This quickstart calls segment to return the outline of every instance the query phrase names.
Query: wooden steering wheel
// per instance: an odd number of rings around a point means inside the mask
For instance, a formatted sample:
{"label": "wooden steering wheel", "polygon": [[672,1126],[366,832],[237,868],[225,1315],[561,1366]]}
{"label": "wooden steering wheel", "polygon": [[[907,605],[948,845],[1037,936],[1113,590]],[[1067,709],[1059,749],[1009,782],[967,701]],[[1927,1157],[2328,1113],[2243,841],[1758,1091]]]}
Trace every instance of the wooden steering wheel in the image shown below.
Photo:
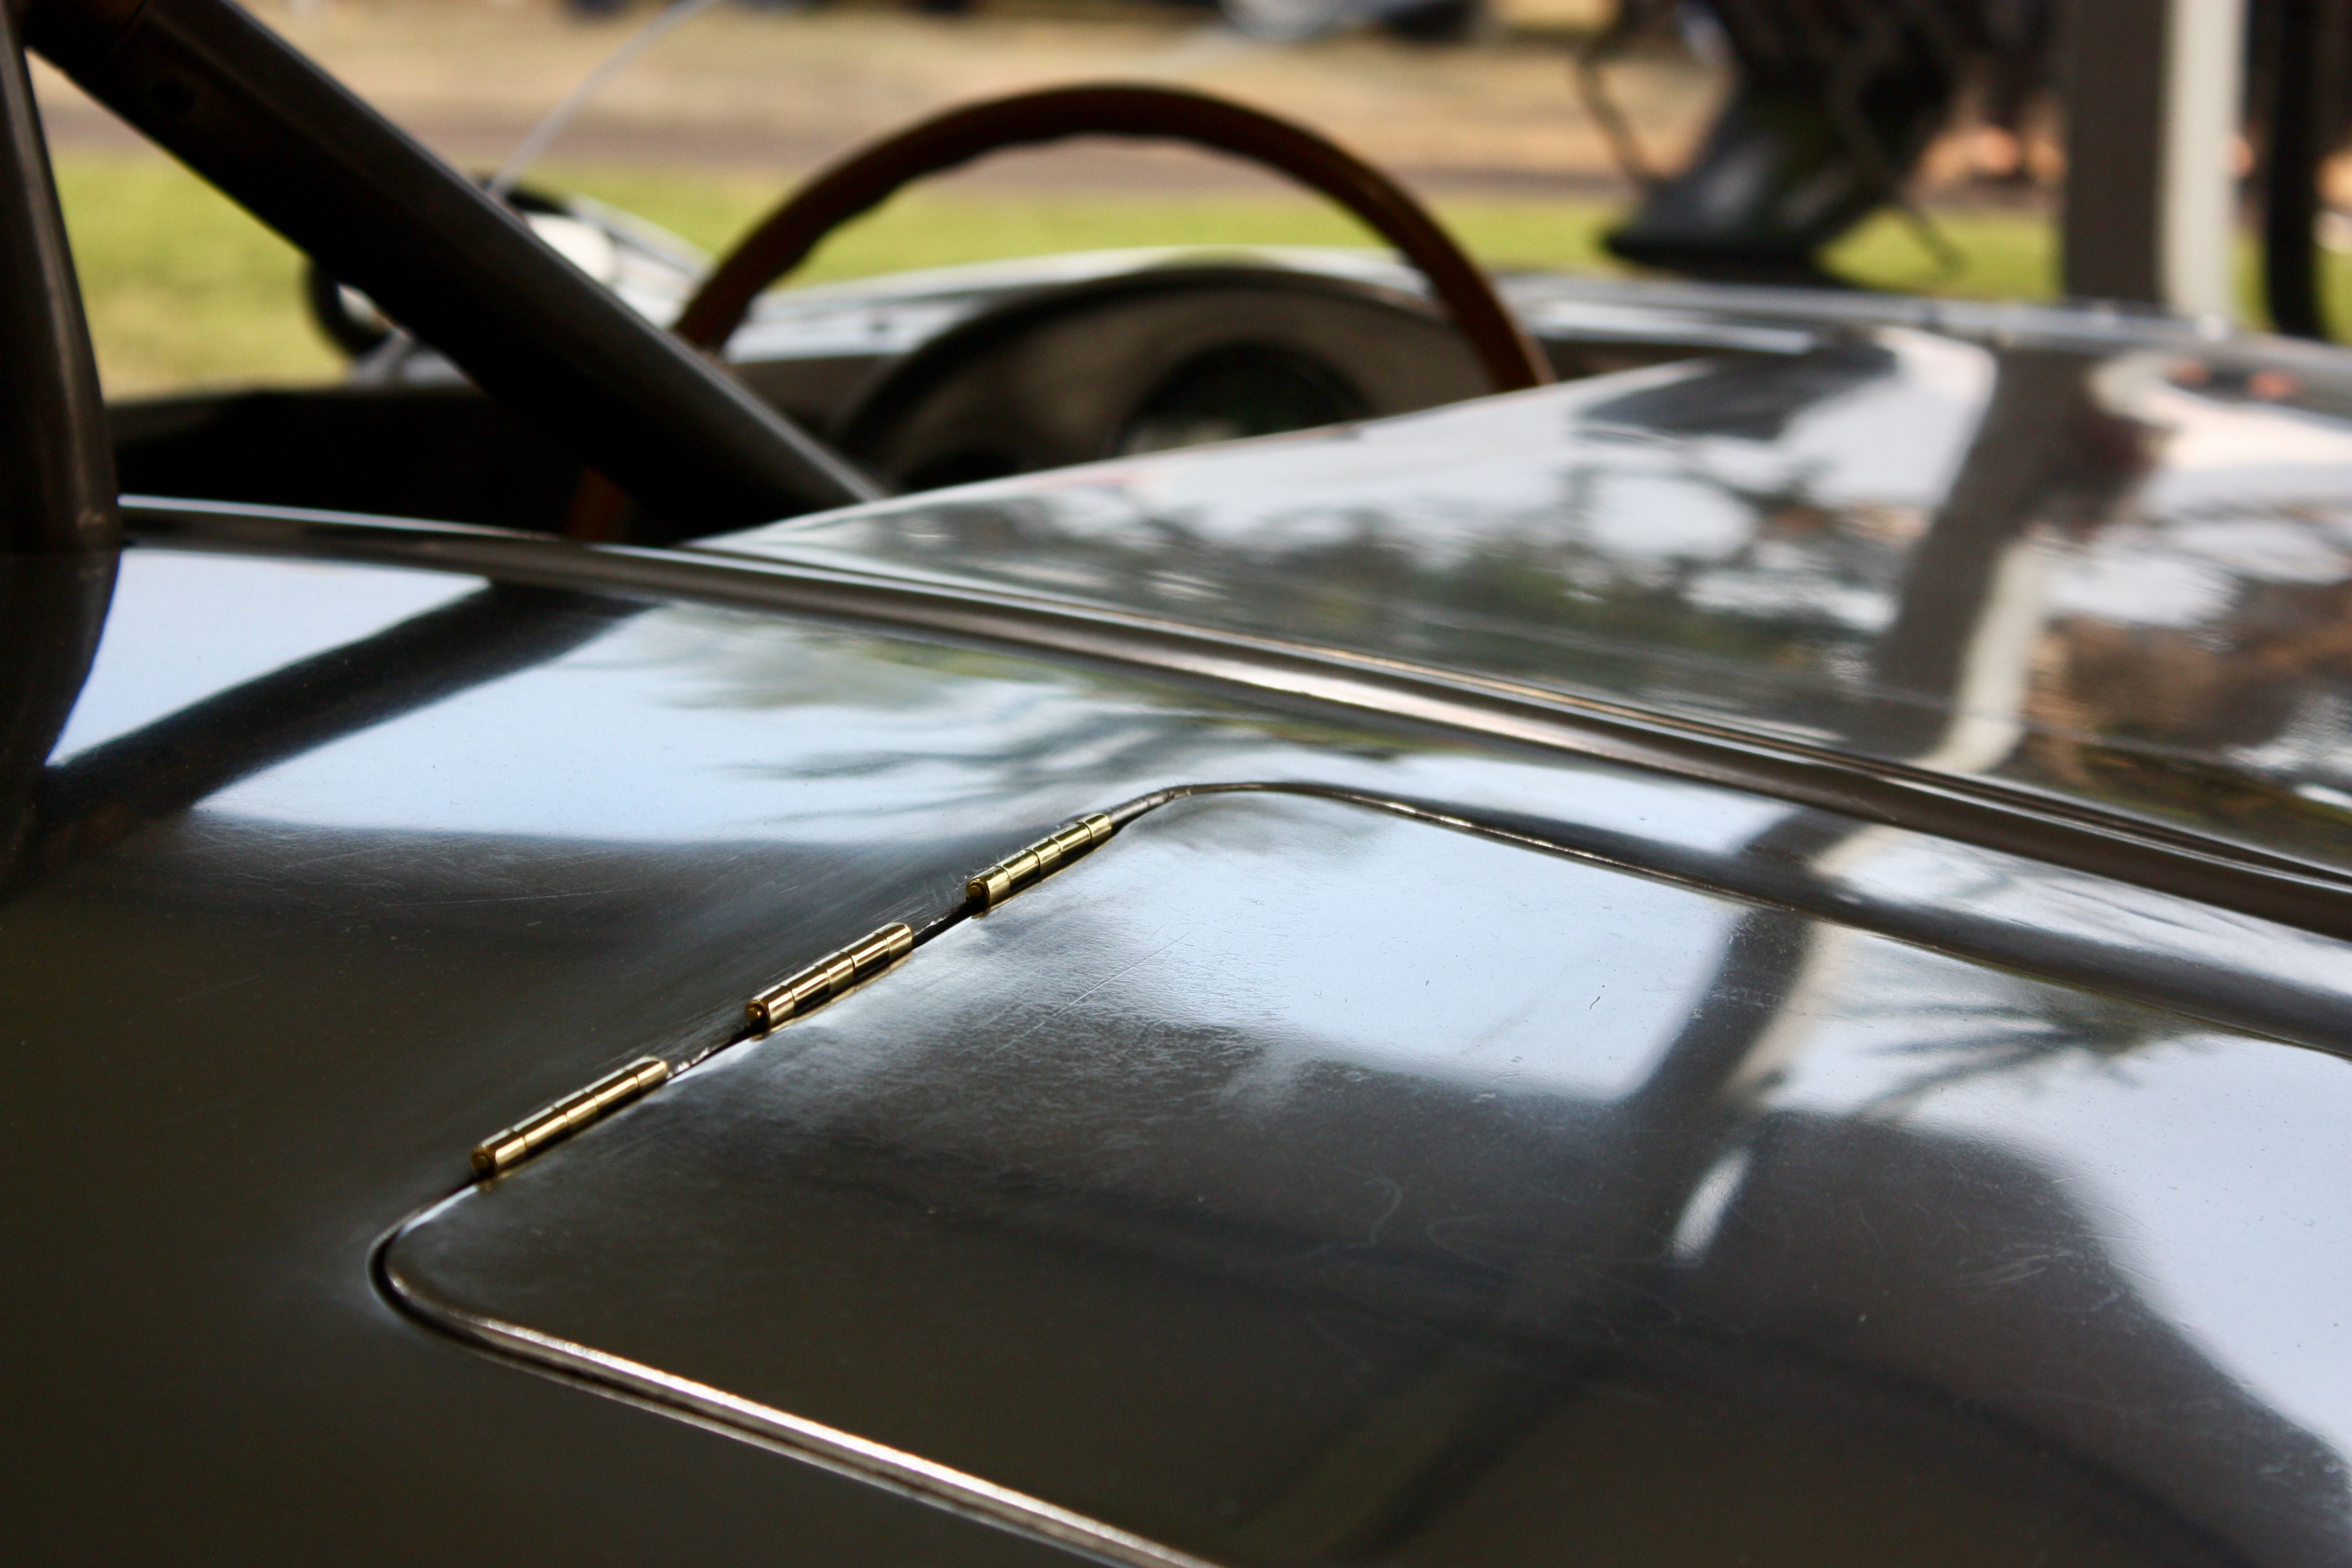
{"label": "wooden steering wheel", "polygon": [[[760,223],[707,278],[672,328],[681,338],[709,351],[725,344],[760,294],[796,268],[840,225],[876,207],[910,183],[999,151],[1089,135],[1178,141],[1256,162],[1332,199],[1391,244],[1426,278],[1439,309],[1461,333],[1496,391],[1519,390],[1552,381],[1549,361],[1502,303],[1488,278],[1417,200],[1390,178],[1317,132],[1244,105],[1191,90],[1150,85],[1094,84],[1032,91],[951,110],[863,147],[821,172]],[[565,531],[576,538],[616,539],[625,527],[625,509],[618,492],[593,473],[583,482]]]}

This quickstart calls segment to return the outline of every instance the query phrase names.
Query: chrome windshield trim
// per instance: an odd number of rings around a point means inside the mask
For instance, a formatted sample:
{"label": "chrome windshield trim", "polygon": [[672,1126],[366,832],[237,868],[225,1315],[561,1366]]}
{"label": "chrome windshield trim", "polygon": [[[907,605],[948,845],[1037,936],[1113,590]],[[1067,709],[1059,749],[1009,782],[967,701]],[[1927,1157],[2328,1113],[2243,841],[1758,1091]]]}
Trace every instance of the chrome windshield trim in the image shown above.
{"label": "chrome windshield trim", "polygon": [[124,525],[135,540],[174,547],[425,569],[538,586],[790,613],[963,639],[1148,671],[1267,699],[1401,721],[1408,725],[1643,768],[1999,850],[2338,938],[2352,938],[2352,875],[1991,781],[1945,774],[1800,744],[1656,711],[1391,659],[1237,634],[1045,598],[709,551],[590,544],[504,530],[246,504],[124,496]]}

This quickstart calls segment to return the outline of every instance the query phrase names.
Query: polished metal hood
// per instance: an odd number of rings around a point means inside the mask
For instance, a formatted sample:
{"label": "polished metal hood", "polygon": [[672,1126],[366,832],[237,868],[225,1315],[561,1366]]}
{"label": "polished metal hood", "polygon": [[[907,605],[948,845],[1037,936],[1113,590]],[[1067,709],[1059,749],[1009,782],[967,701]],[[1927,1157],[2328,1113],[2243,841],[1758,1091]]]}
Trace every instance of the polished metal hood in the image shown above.
{"label": "polished metal hood", "polygon": [[1900,326],[1824,327],[1810,352],[1685,363],[1328,431],[1087,467],[897,501],[730,537],[718,547],[812,564],[983,586],[1483,675],[2111,809],[2341,871],[2352,863],[2352,361],[2308,351],[2272,366],[2241,342],[2201,353],[2189,334],[2042,335],[2023,345]]}
{"label": "polished metal hood", "polygon": [[[51,813],[0,920],[19,1068],[7,1154],[16,1396],[40,1430],[55,1500],[33,1542],[62,1558],[166,1556],[194,1531],[266,1561],[614,1557],[1050,1564],[1068,1529],[992,1530],[973,1491],[1076,1514],[1085,1540],[1254,1562],[1374,1540],[1465,1561],[1533,1552],[1475,1531],[1533,1519],[1555,1558],[1654,1563],[1662,1530],[1702,1557],[1809,1565],[1884,1542],[2089,1562],[2302,1564],[2342,1560],[2352,1432],[2337,1375],[2352,973],[2347,942],[2108,876],[1589,753],[1274,700],[1119,660],[1024,647],[1062,622],[980,622],[975,596],[881,594],[875,579],[713,553],[600,551],[453,528],[142,504],[108,637],[47,779]],[[478,1189],[468,1152],[648,1057],[695,1067]],[[898,921],[929,938],[871,984],[743,1044],[746,1002]],[[937,919],[1056,826],[1147,800],[1114,838],[982,916]],[[1021,1271],[1058,1260],[1118,1289],[1024,1311]],[[1412,1459],[1414,1432],[1432,1487],[1328,1480],[1368,1453]],[[1108,1458],[1160,1453],[1183,1413],[1203,1448],[1113,1489]],[[610,1399],[473,1353],[428,1324],[593,1381]],[[1034,1420],[1035,1446],[991,1446],[986,1423]],[[985,1384],[1003,1403],[924,1403]],[[921,1474],[859,1468],[885,1447]]]}
{"label": "polished metal hood", "polygon": [[1012,901],[940,926],[907,960],[809,1017],[717,1051],[633,1107],[427,1212],[388,1248],[385,1279],[411,1310],[467,1339],[942,1502],[1144,1568],[1198,1564],[1828,1562],[2327,1565],[2352,1548],[2344,1497],[2352,1343],[2337,1319],[2352,1231],[2332,1196],[2352,1065],[2120,999],[1996,971],[1840,925],[1593,865],[1370,801],[1264,790],[1176,797]]}

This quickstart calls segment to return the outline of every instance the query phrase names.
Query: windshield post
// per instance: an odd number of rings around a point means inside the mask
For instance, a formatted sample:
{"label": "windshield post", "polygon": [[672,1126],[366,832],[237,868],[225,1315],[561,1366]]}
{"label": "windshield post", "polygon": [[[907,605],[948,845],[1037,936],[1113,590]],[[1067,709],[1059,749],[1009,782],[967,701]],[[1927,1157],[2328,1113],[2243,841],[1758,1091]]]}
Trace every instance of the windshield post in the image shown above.
{"label": "windshield post", "polygon": [[5,687],[0,689],[0,880],[12,868],[24,838],[35,782],[88,673],[110,602],[121,538],[112,454],[91,344],[15,16],[0,3],[0,661],[5,661]]}

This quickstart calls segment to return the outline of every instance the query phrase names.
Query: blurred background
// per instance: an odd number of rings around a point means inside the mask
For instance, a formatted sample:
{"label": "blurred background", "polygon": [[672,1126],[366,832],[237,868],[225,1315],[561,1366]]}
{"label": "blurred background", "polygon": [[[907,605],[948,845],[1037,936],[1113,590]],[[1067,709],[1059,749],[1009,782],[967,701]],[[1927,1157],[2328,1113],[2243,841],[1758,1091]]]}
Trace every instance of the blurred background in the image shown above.
{"label": "blurred background", "polygon": [[[598,198],[719,250],[810,170],[866,139],[948,104],[1025,87],[1103,78],[1176,82],[1226,93],[1310,124],[1398,174],[1438,209],[1474,252],[1495,266],[1630,271],[1601,242],[1642,195],[1627,162],[1672,170],[1690,161],[1733,86],[1729,47],[1713,10],[1667,3],[1621,16],[1618,0],[1439,0],[1415,11],[1344,16],[1321,0],[1228,0],[1227,10],[1155,0],[843,0],[781,5],[719,0],[655,41],[601,89],[530,169],[534,184]],[[248,382],[333,379],[344,363],[304,312],[296,254],[37,62],[37,82],[109,395]],[[1005,156],[923,186],[837,236],[797,281],[1055,250],[1174,243],[1365,243],[1349,219],[1248,168],[1179,149],[1085,144]],[[657,14],[650,0],[259,0],[255,10],[413,133],[466,168],[487,174],[502,164],[547,112]],[[2032,71],[1965,81],[1905,158],[1911,210],[1882,209],[1821,250],[1829,272],[1863,286],[1972,297],[2048,298],[2057,290],[2053,216],[2063,155]],[[2352,262],[2332,251],[2352,220],[2324,213],[2324,290],[2339,307],[2352,300]],[[2352,174],[2336,158],[2321,181],[2331,205],[2352,205]],[[2248,260],[2240,313],[2263,325]]]}

